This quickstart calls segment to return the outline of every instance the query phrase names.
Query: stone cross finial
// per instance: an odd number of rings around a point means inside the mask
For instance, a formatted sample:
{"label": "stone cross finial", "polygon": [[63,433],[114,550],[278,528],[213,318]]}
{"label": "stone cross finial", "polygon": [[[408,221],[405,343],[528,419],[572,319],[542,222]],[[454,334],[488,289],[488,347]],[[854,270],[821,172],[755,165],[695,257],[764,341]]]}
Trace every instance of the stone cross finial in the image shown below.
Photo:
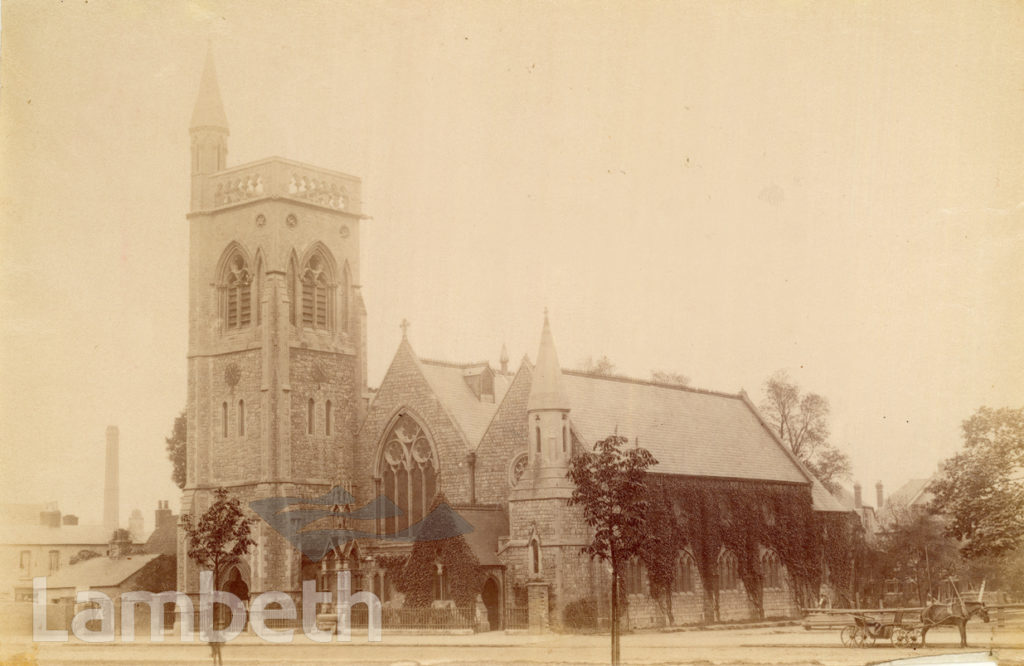
{"label": "stone cross finial", "polygon": [[400,324],[400,328],[402,329],[403,339],[407,338],[407,333],[408,329],[411,324],[407,319],[403,318],[402,322]]}

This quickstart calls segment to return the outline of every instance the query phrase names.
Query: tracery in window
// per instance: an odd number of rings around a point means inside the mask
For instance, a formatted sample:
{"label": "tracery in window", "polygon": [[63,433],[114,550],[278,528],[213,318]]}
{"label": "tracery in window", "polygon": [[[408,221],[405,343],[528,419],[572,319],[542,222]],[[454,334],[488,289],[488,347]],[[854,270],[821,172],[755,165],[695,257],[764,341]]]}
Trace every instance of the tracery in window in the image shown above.
{"label": "tracery in window", "polygon": [[307,262],[301,274],[301,288],[302,320],[303,326],[319,329],[329,329],[331,324],[331,299],[330,294],[332,290],[331,276],[325,261],[319,253],[315,253]]}
{"label": "tracery in window", "polygon": [[236,329],[250,326],[252,319],[252,288],[253,276],[246,260],[240,249],[236,248],[232,252],[228,259],[222,272],[220,285],[222,296],[221,315],[226,329]]}
{"label": "tracery in window", "polygon": [[386,436],[381,451],[380,465],[384,494],[396,504],[403,512],[401,516],[393,516],[385,518],[385,533],[391,533],[402,530],[422,519],[434,500],[437,489],[437,461],[434,448],[420,424],[408,414],[402,414],[395,422]]}
{"label": "tracery in window", "polygon": [[738,560],[736,554],[729,550],[725,550],[722,554],[719,560],[719,590],[732,590],[739,589],[740,585],[740,579],[738,571]]}
{"label": "tracery in window", "polygon": [[678,593],[686,593],[695,591],[696,585],[697,572],[695,563],[691,555],[683,550],[676,561],[676,569],[673,581],[673,592]]}
{"label": "tracery in window", "polygon": [[783,567],[778,555],[773,550],[768,550],[764,555],[762,559],[762,571],[764,578],[763,586],[767,589],[780,589],[784,587],[782,571]]}

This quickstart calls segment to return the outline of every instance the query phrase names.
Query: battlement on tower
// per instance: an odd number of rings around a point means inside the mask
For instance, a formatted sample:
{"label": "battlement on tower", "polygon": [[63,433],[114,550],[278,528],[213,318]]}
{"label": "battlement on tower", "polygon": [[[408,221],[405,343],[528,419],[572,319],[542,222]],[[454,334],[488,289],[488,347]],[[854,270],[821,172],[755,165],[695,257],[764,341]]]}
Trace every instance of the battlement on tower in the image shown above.
{"label": "battlement on tower", "polygon": [[193,204],[193,212],[208,212],[251,203],[264,199],[287,199],[295,202],[361,217],[361,181],[358,177],[277,157],[272,157],[201,176],[198,185],[200,190]]}

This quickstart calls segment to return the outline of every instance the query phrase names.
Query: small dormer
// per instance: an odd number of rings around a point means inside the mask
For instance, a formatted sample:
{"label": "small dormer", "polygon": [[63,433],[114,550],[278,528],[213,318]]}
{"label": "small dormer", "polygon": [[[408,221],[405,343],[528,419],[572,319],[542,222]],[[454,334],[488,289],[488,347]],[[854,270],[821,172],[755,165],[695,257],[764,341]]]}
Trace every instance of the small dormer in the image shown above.
{"label": "small dormer", "polygon": [[465,367],[463,371],[463,379],[480,401],[492,403],[495,401],[494,378],[494,372],[488,363],[483,363]]}

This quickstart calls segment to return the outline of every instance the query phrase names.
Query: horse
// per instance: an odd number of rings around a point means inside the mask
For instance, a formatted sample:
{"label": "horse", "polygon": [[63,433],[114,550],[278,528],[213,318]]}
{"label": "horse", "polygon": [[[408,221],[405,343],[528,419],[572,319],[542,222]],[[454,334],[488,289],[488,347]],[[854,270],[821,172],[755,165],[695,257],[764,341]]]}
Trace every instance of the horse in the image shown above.
{"label": "horse", "polygon": [[966,622],[976,614],[987,624],[990,620],[988,611],[982,601],[968,601],[966,602],[954,602],[948,605],[942,604],[933,604],[927,607],[921,614],[921,621],[923,625],[921,631],[921,647],[925,645],[925,637],[929,629],[941,625],[955,625],[959,629],[961,641],[960,647],[967,647],[966,636]]}

